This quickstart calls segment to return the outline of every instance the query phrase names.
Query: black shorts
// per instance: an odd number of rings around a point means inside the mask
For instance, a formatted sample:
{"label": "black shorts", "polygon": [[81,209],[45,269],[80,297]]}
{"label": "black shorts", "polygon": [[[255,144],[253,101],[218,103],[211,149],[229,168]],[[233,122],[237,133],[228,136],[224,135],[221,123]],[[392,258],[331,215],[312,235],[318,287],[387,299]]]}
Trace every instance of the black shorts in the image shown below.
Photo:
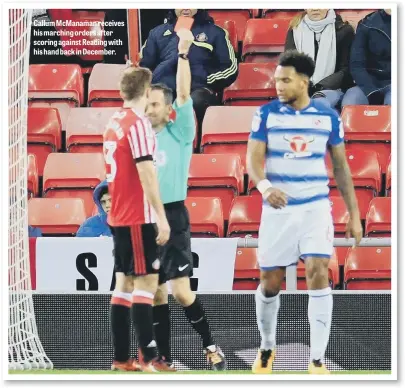
{"label": "black shorts", "polygon": [[123,273],[127,276],[140,276],[150,274],[159,274],[160,262],[158,247],[156,243],[157,229],[155,224],[143,224],[130,226],[110,227],[113,236],[114,248],[114,271]]}
{"label": "black shorts", "polygon": [[193,275],[193,261],[191,247],[190,226],[189,213],[183,201],[180,201],[164,205],[171,232],[169,240],[161,249],[161,253],[162,271],[159,278],[160,283],[185,276],[190,277]]}

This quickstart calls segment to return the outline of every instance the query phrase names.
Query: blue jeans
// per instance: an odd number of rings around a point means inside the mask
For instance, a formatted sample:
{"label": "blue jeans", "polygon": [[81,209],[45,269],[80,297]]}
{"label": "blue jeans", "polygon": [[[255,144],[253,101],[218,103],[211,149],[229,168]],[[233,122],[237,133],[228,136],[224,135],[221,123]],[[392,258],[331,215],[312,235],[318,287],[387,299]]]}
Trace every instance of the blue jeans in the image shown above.
{"label": "blue jeans", "polygon": [[320,97],[316,98],[316,100],[325,104],[325,106],[337,109],[339,106],[344,94],[340,89],[336,90],[324,90],[320,91],[326,96],[324,97]]}
{"label": "blue jeans", "polygon": [[[357,86],[348,89],[344,96],[342,103],[342,107],[348,105],[366,105],[371,104],[369,100],[362,90]],[[382,103],[385,105],[391,105],[391,84],[380,91],[384,98]]]}

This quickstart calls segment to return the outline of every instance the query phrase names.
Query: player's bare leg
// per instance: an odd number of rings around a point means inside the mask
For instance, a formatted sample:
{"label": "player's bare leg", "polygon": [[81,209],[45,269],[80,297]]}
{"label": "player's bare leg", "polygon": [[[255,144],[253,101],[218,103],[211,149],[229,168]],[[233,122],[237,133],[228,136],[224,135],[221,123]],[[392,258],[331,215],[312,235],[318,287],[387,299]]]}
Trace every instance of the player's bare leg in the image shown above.
{"label": "player's bare leg", "polygon": [[114,355],[111,369],[121,371],[140,371],[141,367],[135,360],[131,360],[129,356],[130,342],[130,310],[132,303],[132,298],[133,284],[132,277],[126,276],[120,272],[116,272],[116,285],[111,299],[110,310],[110,325],[113,342]]}
{"label": "player's bare leg", "polygon": [[328,344],[332,318],[333,300],[328,281],[328,274],[329,258],[308,257],[305,259],[306,273],[306,278],[309,296],[308,313],[308,317],[310,325],[310,362],[308,370],[310,374],[329,374],[329,371],[325,367],[323,358]]}
{"label": "player's bare leg", "polygon": [[256,358],[252,367],[252,372],[258,374],[265,374],[272,373],[272,366],[275,356],[277,318],[280,305],[279,293],[285,274],[285,268],[274,267],[272,270],[261,270],[261,280],[255,296],[256,308],[257,322],[261,337],[261,344]]}
{"label": "player's bare leg", "polygon": [[139,347],[141,351],[142,357],[138,357],[143,371],[148,372],[157,372],[154,366],[154,363],[157,359],[157,350],[153,327],[153,315],[152,306],[154,297],[158,287],[158,274],[149,274],[142,276],[138,276],[133,279],[132,308],[132,320],[135,330]]}

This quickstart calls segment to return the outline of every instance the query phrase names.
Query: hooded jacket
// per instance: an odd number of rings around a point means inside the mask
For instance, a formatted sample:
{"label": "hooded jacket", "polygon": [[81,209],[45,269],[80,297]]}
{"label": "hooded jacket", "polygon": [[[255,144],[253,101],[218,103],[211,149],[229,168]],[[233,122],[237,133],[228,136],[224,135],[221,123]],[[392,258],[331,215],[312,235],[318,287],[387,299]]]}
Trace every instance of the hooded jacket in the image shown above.
{"label": "hooded jacket", "polygon": [[[205,10],[199,9],[194,17],[194,23],[191,30],[195,38],[188,54],[192,79],[191,91],[204,87],[216,91],[221,91],[235,81],[238,73],[237,60],[227,31],[214,24],[213,20]],[[171,11],[164,24],[158,26],[151,30],[147,39],[141,50],[141,57],[140,66],[149,68],[153,73],[152,83],[163,83],[176,92],[176,78],[178,58],[178,48],[179,38],[174,30],[177,20],[174,11]]]}
{"label": "hooded jacket", "polygon": [[387,14],[384,10],[380,10],[368,15],[359,22],[351,51],[350,64],[350,70],[356,85],[360,87],[367,97],[373,93],[391,84],[391,16]]}
{"label": "hooded jacket", "polygon": [[103,209],[100,202],[102,190],[108,186],[107,182],[103,181],[96,187],[93,193],[93,199],[98,209],[98,214],[87,219],[80,227],[75,237],[90,237],[111,236],[111,231],[107,223],[107,214]]}

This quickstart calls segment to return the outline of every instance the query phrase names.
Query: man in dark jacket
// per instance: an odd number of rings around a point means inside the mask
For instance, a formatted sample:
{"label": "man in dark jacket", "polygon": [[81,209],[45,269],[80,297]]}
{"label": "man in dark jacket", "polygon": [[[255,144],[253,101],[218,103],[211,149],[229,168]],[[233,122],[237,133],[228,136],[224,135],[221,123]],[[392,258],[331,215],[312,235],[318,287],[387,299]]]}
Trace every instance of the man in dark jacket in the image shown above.
{"label": "man in dark jacket", "polygon": [[191,29],[195,39],[187,57],[190,63],[192,80],[191,95],[198,122],[201,125],[205,112],[208,106],[216,104],[218,100],[217,93],[221,93],[224,88],[232,84],[236,79],[238,72],[237,60],[231,43],[228,38],[228,32],[214,24],[213,20],[204,9],[176,9],[170,11],[165,23],[151,30],[147,40],[142,48],[140,66],[149,68],[153,73],[153,83],[162,83],[168,86],[175,94],[176,88],[176,78],[178,58],[178,47],[179,39],[174,29],[179,16],[194,18],[194,23]]}
{"label": "man in dark jacket", "polygon": [[359,22],[351,52],[350,61],[350,71],[357,86],[352,88],[347,91],[343,99],[342,106],[349,105],[365,105],[369,104],[374,105],[391,105],[391,10],[387,9],[377,11],[368,15]]}
{"label": "man in dark jacket", "polygon": [[106,181],[103,181],[96,187],[93,193],[93,198],[96,205],[98,209],[98,214],[87,219],[80,227],[75,237],[90,237],[111,236],[111,231],[107,223],[107,215],[110,209],[111,205],[111,198],[108,192],[108,186]]}

